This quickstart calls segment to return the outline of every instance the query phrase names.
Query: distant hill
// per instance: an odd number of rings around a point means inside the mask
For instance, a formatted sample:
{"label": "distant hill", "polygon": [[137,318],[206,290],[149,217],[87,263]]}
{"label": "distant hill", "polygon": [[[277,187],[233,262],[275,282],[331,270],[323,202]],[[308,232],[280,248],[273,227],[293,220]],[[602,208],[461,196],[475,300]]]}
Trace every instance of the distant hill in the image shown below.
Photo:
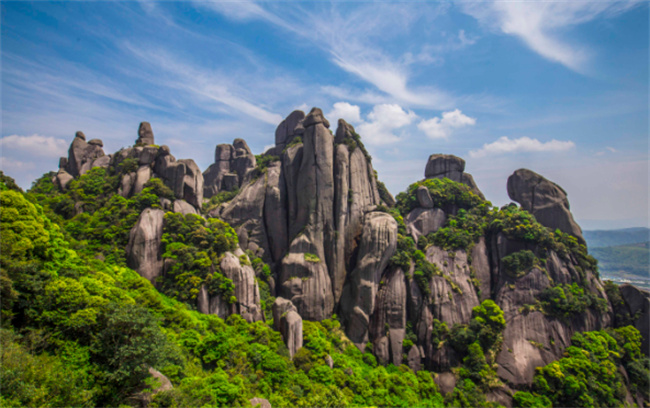
{"label": "distant hill", "polygon": [[623,273],[631,274],[642,277],[650,278],[650,255],[649,242],[647,242],[625,245],[597,248],[590,249],[590,253],[599,261],[599,268],[601,273],[617,275]]}
{"label": "distant hill", "polygon": [[617,246],[648,242],[650,239],[650,229],[643,227],[639,227],[637,228],[630,228],[614,230],[589,230],[583,231],[584,237],[590,249],[597,248]]}

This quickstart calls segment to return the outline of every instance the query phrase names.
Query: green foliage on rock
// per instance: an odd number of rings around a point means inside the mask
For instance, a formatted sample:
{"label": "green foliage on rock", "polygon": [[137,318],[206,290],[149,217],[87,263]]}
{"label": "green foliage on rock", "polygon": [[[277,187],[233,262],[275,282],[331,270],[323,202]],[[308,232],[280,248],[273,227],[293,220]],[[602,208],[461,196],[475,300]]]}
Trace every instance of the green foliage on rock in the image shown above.
{"label": "green foliage on rock", "polygon": [[531,250],[522,250],[503,257],[501,260],[504,270],[511,278],[518,278],[525,275],[534,267],[540,264],[539,260]]}
{"label": "green foliage on rock", "polygon": [[545,313],[557,317],[567,319],[572,317],[573,315],[585,312],[588,308],[592,307],[601,312],[607,311],[607,300],[599,297],[581,287],[575,282],[570,285],[566,284],[562,284],[550,287],[544,290],[539,296],[539,300]]}
{"label": "green foliage on rock", "polygon": [[228,301],[235,291],[232,281],[223,275],[220,268],[220,258],[226,251],[234,251],[238,245],[237,235],[230,225],[218,219],[211,218],[207,220],[195,214],[183,214],[167,212],[164,218],[163,236],[161,241],[163,254],[162,258],[167,265],[164,276],[159,278],[162,292],[185,302],[193,301],[198,296],[201,286],[206,285],[210,294],[218,294]]}
{"label": "green foliage on rock", "polygon": [[619,368],[627,369],[630,386],[629,391],[643,393],[647,399],[649,382],[648,359],[641,356],[640,349],[641,340],[638,330],[631,326],[621,328],[575,334],[572,339],[571,346],[566,349],[564,358],[537,369],[533,384],[533,394],[518,392],[514,396],[515,406],[527,407],[539,402],[546,406],[601,407],[625,406],[627,390],[625,382]]}
{"label": "green foliage on rock", "polygon": [[486,202],[473,192],[470,187],[464,184],[452,181],[446,178],[440,179],[427,179],[411,184],[406,191],[398,194],[396,198],[397,203],[396,207],[400,212],[402,216],[406,216],[411,211],[418,206],[416,191],[421,186],[425,186],[429,191],[435,208],[440,208],[449,213],[453,213],[459,209],[463,209],[468,210],[472,208],[485,203]]}

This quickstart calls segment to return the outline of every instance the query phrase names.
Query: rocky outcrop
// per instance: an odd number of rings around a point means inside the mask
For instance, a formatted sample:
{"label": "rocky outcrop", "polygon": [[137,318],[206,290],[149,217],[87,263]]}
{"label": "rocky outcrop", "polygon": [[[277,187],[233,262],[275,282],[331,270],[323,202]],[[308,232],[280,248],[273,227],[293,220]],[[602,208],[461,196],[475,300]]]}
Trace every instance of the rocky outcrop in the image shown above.
{"label": "rocky outcrop", "polygon": [[136,141],[136,146],[146,146],[154,144],[154,135],[151,126],[149,122],[141,122],[139,126],[138,133],[138,138]]}
{"label": "rocky outcrop", "polygon": [[283,120],[277,128],[275,134],[275,147],[272,154],[278,155],[282,153],[286,146],[292,142],[295,136],[301,136],[304,132],[303,122],[305,118],[304,111],[296,110],[291,113],[285,120]]}
{"label": "rocky outcrop", "polygon": [[465,166],[465,162],[463,159],[453,155],[437,154],[432,154],[429,158],[425,168],[425,178],[429,179],[436,178],[447,178],[453,181],[462,183],[468,185],[472,190],[475,193],[482,198],[484,197],[481,191],[480,191],[473,178],[470,174],[464,172]]}
{"label": "rocky outcrop", "polygon": [[217,145],[215,151],[215,162],[203,173],[204,181],[204,197],[209,198],[222,191],[232,191],[241,187],[244,183],[248,174],[256,165],[256,160],[249,147],[243,139],[235,139],[232,145],[224,144]]}
{"label": "rocky outcrop", "polygon": [[102,141],[98,139],[93,139],[89,142],[86,142],[86,138],[83,132],[78,131],[69,149],[67,158],[61,158],[60,163],[60,167],[67,172],[70,176],[75,177],[82,175],[93,167],[93,162],[104,156],[103,145]]}
{"label": "rocky outcrop", "polygon": [[[376,297],[381,278],[387,266],[389,258],[395,253],[397,238],[397,223],[389,214],[378,212],[371,212],[366,215],[356,268],[350,274],[348,282],[344,288],[341,300],[341,307],[346,326],[346,332],[351,341],[362,349],[369,340],[368,332],[371,318],[376,306]],[[391,307],[382,303],[382,308]]]}
{"label": "rocky outcrop", "polygon": [[519,169],[508,178],[507,185],[508,194],[511,199],[521,204],[522,208],[535,216],[536,220],[545,226],[553,230],[558,229],[575,237],[583,244],[585,243],[581,229],[573,219],[566,193],[561,187],[536,173],[526,169]]}
{"label": "rocky outcrop", "polygon": [[154,283],[156,278],[161,275],[163,266],[162,261],[161,244],[164,216],[164,210],[147,208],[142,212],[136,224],[130,233],[128,244],[126,248],[127,260],[127,265],[138,272],[142,276]]}
{"label": "rocky outcrop", "polygon": [[629,314],[633,319],[633,324],[640,332],[643,338],[641,349],[646,355],[650,354],[650,292],[638,288],[629,284],[624,284],[619,287],[620,293]]}
{"label": "rocky outcrop", "polygon": [[403,357],[403,343],[406,333],[407,311],[407,295],[405,277],[403,271],[398,268],[389,270],[381,279],[377,293],[374,312],[371,319],[370,330],[370,337],[373,342],[373,350],[379,361],[384,364],[392,363],[398,366],[402,364]]}
{"label": "rocky outcrop", "polygon": [[409,213],[406,218],[405,221],[407,228],[407,233],[412,236],[416,243],[421,236],[426,236],[431,233],[434,232],[443,227],[447,219],[445,212],[440,209],[426,208],[416,208]]}
{"label": "rocky outcrop", "polygon": [[253,408],[272,408],[272,407],[271,403],[266,399],[257,397],[249,400],[250,403]]}
{"label": "rocky outcrop", "polygon": [[[233,313],[239,314],[246,320],[250,322],[263,320],[263,317],[260,305],[260,298],[259,289],[255,277],[255,272],[250,265],[250,260],[239,248],[235,253],[227,252],[222,258],[220,265],[222,273],[228,278],[232,280],[235,288],[234,296],[236,297]],[[242,265],[242,259],[247,263]]]}
{"label": "rocky outcrop", "polygon": [[302,320],[295,306],[288,300],[278,296],[273,304],[272,309],[274,324],[274,328],[280,332],[292,358],[299,349],[302,348],[303,341]]}

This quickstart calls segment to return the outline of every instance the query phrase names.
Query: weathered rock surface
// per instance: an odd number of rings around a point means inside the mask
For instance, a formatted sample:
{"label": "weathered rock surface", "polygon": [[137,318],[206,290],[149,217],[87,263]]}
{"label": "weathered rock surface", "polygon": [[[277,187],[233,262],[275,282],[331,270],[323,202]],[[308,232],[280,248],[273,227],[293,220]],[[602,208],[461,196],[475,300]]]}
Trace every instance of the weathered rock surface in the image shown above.
{"label": "weathered rock surface", "polygon": [[[370,328],[370,337],[373,342],[373,350],[377,350],[375,354],[382,364],[392,363],[398,366],[402,364],[403,344],[406,333],[407,309],[407,294],[404,273],[400,268],[388,271],[381,280],[377,294],[375,309],[371,319]],[[382,343],[387,343],[387,348],[380,347]]]}
{"label": "weathered rock surface", "polygon": [[272,310],[274,322],[274,328],[280,332],[292,358],[299,349],[302,348],[303,342],[302,319],[294,305],[288,300],[278,296],[272,307]]}
{"label": "weathered rock surface", "polygon": [[92,168],[93,161],[100,157],[104,156],[104,152],[102,148],[103,144],[99,139],[94,139],[90,141],[93,143],[87,143],[86,138],[82,131],[77,132],[68,152],[68,158],[64,160],[60,160],[60,164],[65,166],[63,169],[73,177],[77,177],[83,174]]}
{"label": "weathered rock surface", "polygon": [[154,145],[154,135],[151,126],[149,122],[141,122],[139,126],[138,134],[138,138],[136,141],[136,145],[141,146]]}
{"label": "weathered rock surface", "polygon": [[369,339],[368,332],[371,314],[375,311],[376,294],[378,290],[381,277],[385,270],[389,259],[396,249],[397,235],[397,223],[389,214],[378,212],[371,212],[366,215],[356,268],[350,273],[349,280],[344,288],[341,300],[341,307],[347,326],[346,331],[351,341],[362,348]]}
{"label": "weathered rock surface", "polygon": [[161,241],[163,228],[164,210],[147,208],[142,212],[135,227],[131,230],[128,244],[126,249],[128,266],[153,283],[157,277],[161,275],[162,271],[162,264]]}
{"label": "weathered rock surface", "polygon": [[446,214],[441,209],[425,208],[416,208],[409,213],[406,218],[405,221],[407,228],[407,233],[412,236],[416,243],[420,236],[425,236],[443,227],[447,219]]}
{"label": "weathered rock surface", "polygon": [[485,198],[470,174],[464,173],[465,165],[465,161],[457,156],[441,154],[434,154],[429,157],[425,170],[425,178],[429,179],[436,178],[447,178],[453,181],[462,183],[468,185],[472,190],[475,193],[482,198]]}
{"label": "weathered rock surface", "polygon": [[194,214],[199,215],[199,214],[196,208],[191,205],[184,200],[175,200],[173,203],[173,212],[178,213],[180,213],[184,215],[190,214]]}
{"label": "weathered rock surface", "polygon": [[634,325],[640,332],[643,338],[641,350],[647,355],[650,354],[650,292],[638,288],[629,284],[624,284],[619,287],[621,295],[631,316],[635,317]]}
{"label": "weathered rock surface", "polygon": [[[225,276],[232,280],[235,288],[235,296],[237,300],[234,305],[234,313],[241,315],[248,322],[263,320],[263,317],[260,305],[260,298],[259,289],[255,277],[255,272],[251,266],[247,256],[240,249],[234,253],[228,252],[223,256],[220,266],[222,271]],[[248,260],[248,265],[242,265],[240,261],[241,258]]]}
{"label": "weathered rock surface", "polygon": [[576,237],[581,243],[585,243],[581,229],[573,219],[566,193],[560,186],[527,169],[519,169],[508,178],[507,185],[508,194],[511,199],[521,204],[522,208],[534,215],[537,221],[553,230],[558,229]]}
{"label": "weathered rock surface", "polygon": [[203,174],[204,178],[204,197],[209,198],[222,191],[231,191],[240,187],[245,181],[248,174],[256,165],[256,160],[249,147],[243,139],[235,139],[232,145],[224,144],[217,145],[215,151],[215,163],[210,166]]}
{"label": "weathered rock surface", "polygon": [[294,111],[284,120],[280,124],[277,128],[275,134],[275,148],[273,154],[278,155],[285,149],[286,145],[290,144],[295,136],[303,135],[304,131],[304,127],[302,125],[305,115],[303,111],[298,110]]}
{"label": "weathered rock surface", "polygon": [[259,405],[259,408],[272,408],[272,407],[271,403],[266,399],[257,397],[253,398],[249,401],[252,407],[255,408]]}

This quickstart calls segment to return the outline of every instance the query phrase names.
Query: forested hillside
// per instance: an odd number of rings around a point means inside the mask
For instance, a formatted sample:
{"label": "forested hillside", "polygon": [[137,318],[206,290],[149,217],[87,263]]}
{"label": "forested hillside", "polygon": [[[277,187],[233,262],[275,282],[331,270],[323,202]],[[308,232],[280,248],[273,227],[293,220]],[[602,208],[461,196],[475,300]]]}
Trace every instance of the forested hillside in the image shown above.
{"label": "forested hillside", "polygon": [[142,123],[136,145],[105,156],[100,143],[78,132],[58,171],[43,175],[25,194],[4,174],[0,186],[2,345],[1,406],[138,406],[161,407],[270,405],[274,407],[410,406],[628,406],[649,404],[650,362],[647,357],[648,295],[634,288],[601,283],[595,259],[588,255],[581,231],[568,210],[566,194],[559,186],[528,170],[517,170],[508,181],[508,194],[519,203],[493,208],[464,169],[464,160],[450,155],[431,155],[423,178],[394,199],[378,179],[359,135],[342,119],[335,134],[318,108],[308,114],[293,112],[278,128],[275,147],[255,158],[241,138],[215,149],[215,163],[202,174],[193,160],[175,160],[168,147],[155,145],[150,124]]}

